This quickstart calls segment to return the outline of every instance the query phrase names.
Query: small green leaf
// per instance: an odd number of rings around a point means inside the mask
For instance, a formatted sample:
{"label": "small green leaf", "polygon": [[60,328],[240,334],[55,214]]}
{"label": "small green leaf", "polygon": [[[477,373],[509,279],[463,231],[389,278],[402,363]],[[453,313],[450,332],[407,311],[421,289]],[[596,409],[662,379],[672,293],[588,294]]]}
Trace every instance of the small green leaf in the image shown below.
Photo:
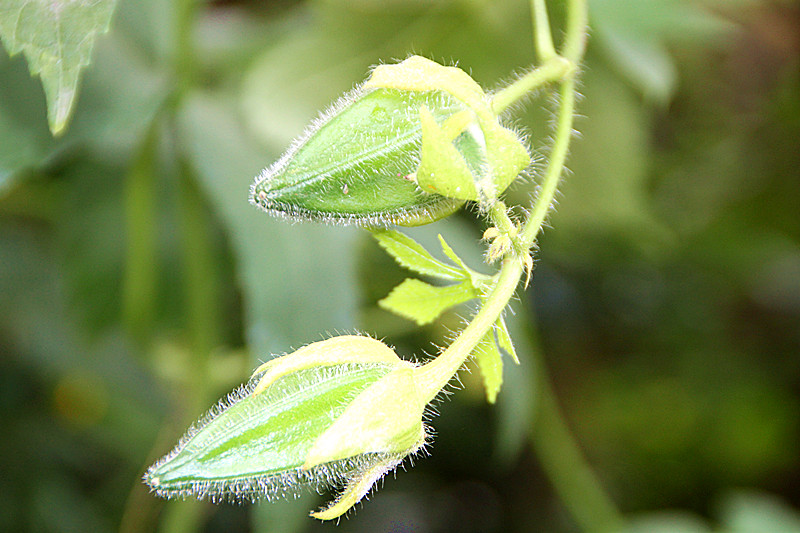
{"label": "small green leaf", "polygon": [[393,230],[374,231],[373,235],[383,249],[388,253],[402,266],[418,273],[444,279],[453,280],[465,279],[464,273],[436,259],[418,243],[403,233]]}
{"label": "small green leaf", "polygon": [[449,308],[478,296],[476,292],[469,281],[454,285],[439,287],[430,285],[417,279],[409,278],[393,289],[389,295],[378,302],[381,307],[402,316],[414,321],[420,326],[431,322]]}
{"label": "small green leaf", "polygon": [[440,233],[438,236],[442,249],[446,256],[459,266],[461,270],[469,280],[476,293],[480,293],[485,287],[487,282],[490,278],[485,275],[475,271],[468,267],[464,261],[460,258],[444,239]]}
{"label": "small green leaf", "polygon": [[504,318],[501,316],[495,324],[495,330],[497,337],[498,346],[508,354],[516,364],[520,364],[519,360],[517,355],[507,326]]}
{"label": "small green leaf", "polygon": [[471,270],[459,256],[455,252],[449,245],[445,240],[441,234],[438,234],[438,238],[443,251],[448,258],[461,267],[464,272],[470,272]]}
{"label": "small green leaf", "polygon": [[31,74],[41,76],[47,101],[49,126],[53,134],[59,134],[66,125],[75,102],[79,77],[81,69],[89,64],[92,50],[96,37],[108,30],[115,2],[111,0],[78,1],[74,0],[0,0],[0,36],[10,55],[23,52],[27,60]]}
{"label": "small green leaf", "polygon": [[503,368],[503,364],[500,352],[498,349],[493,330],[491,328],[477,345],[473,351],[473,355],[482,377],[488,403],[494,404],[501,387],[503,379],[502,374]]}

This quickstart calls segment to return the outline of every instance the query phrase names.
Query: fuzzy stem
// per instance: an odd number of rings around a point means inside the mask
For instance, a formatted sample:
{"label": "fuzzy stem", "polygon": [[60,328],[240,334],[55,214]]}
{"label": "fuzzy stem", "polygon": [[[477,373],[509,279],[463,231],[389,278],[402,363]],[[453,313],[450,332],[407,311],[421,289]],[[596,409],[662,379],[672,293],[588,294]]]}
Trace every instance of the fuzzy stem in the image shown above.
{"label": "fuzzy stem", "polygon": [[417,370],[418,390],[424,403],[429,403],[447,384],[462,366],[474,348],[501,315],[515,291],[521,277],[523,269],[521,262],[514,257],[505,257],[496,283],[491,290],[481,309],[448,348],[437,357]]}
{"label": "fuzzy stem", "polygon": [[508,86],[498,91],[492,96],[491,107],[496,114],[500,114],[532,91],[548,83],[563,79],[576,69],[575,63],[562,57],[554,56],[539,66],[521,77]]}
{"label": "fuzzy stem", "polygon": [[[523,271],[522,263],[513,255],[504,259],[496,284],[490,292],[481,309],[453,343],[435,359],[419,369],[420,391],[424,398],[433,399],[462,366],[476,345],[501,315],[516,289]],[[562,82],[560,92],[560,103],[557,114],[555,141],[540,190],[529,217],[520,235],[519,242],[523,249],[528,249],[532,246],[542,227],[552,205],[564,167],[572,132],[573,120],[575,108],[575,79],[571,76]],[[498,201],[493,209],[501,209],[506,217],[504,205]],[[519,93],[517,97],[521,98],[524,93]],[[508,101],[509,105],[514,101]]]}
{"label": "fuzzy stem", "polygon": [[[519,246],[526,251],[533,246],[551,209],[564,167],[572,134],[575,108],[575,67],[581,59],[585,45],[586,3],[582,0],[570,0],[563,57],[550,58],[542,66],[495,95],[492,104],[495,111],[500,112],[546,81],[561,79],[554,142],[546,170],[530,214],[518,238]],[[622,523],[621,516],[594,476],[569,432],[558,409],[554,394],[545,376],[541,378],[540,389],[539,421],[532,435],[532,441],[557,491],[579,525],[587,532],[608,531]],[[420,393],[427,401],[431,401],[460,369],[474,348],[501,315],[515,291],[523,272],[523,263],[518,259],[518,251],[505,257],[496,281],[480,310],[452,344],[435,359],[418,369]],[[490,212],[493,223],[503,232],[513,227],[503,203],[497,201]],[[537,22],[542,19],[544,6],[535,0],[532,4]],[[541,56],[549,53],[546,42],[539,50]],[[536,42],[548,40],[541,36]]]}
{"label": "fuzzy stem", "polygon": [[523,229],[520,238],[523,243],[532,246],[551,208],[564,167],[572,133],[575,103],[575,83],[574,78],[569,78],[562,83],[559,93],[560,97],[560,103],[557,115],[555,139],[537,200],[534,202],[531,214]]}
{"label": "fuzzy stem", "polygon": [[491,220],[495,227],[501,232],[507,234],[513,233],[516,229],[512,220],[508,215],[507,208],[504,202],[497,200],[490,209],[489,214]]}
{"label": "fuzzy stem", "polygon": [[556,53],[551,34],[549,20],[544,0],[531,0],[531,9],[533,17],[534,33],[534,42],[539,60],[543,63],[555,57]]}
{"label": "fuzzy stem", "polygon": [[568,0],[565,38],[561,55],[576,64],[580,62],[584,54],[588,35],[588,15],[587,0]]}
{"label": "fuzzy stem", "polygon": [[[523,264],[512,254],[504,259],[496,282],[480,310],[452,344],[434,360],[426,364],[418,370],[420,393],[427,401],[432,400],[464,364],[474,348],[501,315],[515,291],[523,272]],[[572,133],[575,99],[574,65],[581,57],[573,55],[569,61],[558,58],[545,65],[561,65],[559,75],[553,79],[568,76],[561,84],[555,138],[549,163],[531,213],[520,236],[519,242],[523,249],[529,249],[539,234],[553,202],[563,170]],[[544,64],[494,96],[493,105],[494,110],[504,109],[523,97],[527,91],[536,86],[530,79],[545,79],[542,75],[531,76],[544,69]],[[587,15],[570,13],[568,21],[571,32],[586,30],[575,21],[585,21]],[[499,222],[503,223],[503,216],[507,218],[504,204],[497,202],[493,207],[492,216]],[[583,48],[577,45],[583,40],[569,35],[566,42],[574,49],[573,53],[582,53]],[[570,3],[570,10],[586,9],[585,1],[575,0]]]}

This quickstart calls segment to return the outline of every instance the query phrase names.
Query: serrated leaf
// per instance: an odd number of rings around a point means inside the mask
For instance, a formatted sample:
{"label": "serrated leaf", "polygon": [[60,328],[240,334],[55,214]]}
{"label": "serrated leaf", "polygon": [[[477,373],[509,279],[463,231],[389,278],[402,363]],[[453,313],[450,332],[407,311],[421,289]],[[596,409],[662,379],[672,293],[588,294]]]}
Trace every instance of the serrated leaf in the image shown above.
{"label": "serrated leaf", "polygon": [[487,399],[490,404],[496,403],[497,395],[502,385],[502,375],[503,365],[501,355],[498,349],[493,330],[491,328],[477,345],[473,351],[473,355],[482,377]]}
{"label": "serrated leaf", "polygon": [[378,302],[382,308],[414,321],[419,325],[427,324],[433,321],[447,309],[471,299],[477,297],[477,293],[468,281],[455,285],[436,287],[416,279],[409,278],[393,289],[389,295]]}
{"label": "serrated leaf", "polygon": [[513,360],[516,364],[520,363],[517,355],[509,332],[507,326],[503,317],[501,316],[495,324],[495,330],[499,347],[507,353]]}
{"label": "serrated leaf", "polygon": [[479,292],[485,285],[485,281],[488,277],[469,268],[466,264],[455,252],[444,239],[440,233],[438,236],[442,249],[446,256],[459,266],[461,270],[465,273],[476,292]]}
{"label": "serrated leaf", "polygon": [[451,280],[464,279],[465,273],[434,258],[425,248],[408,236],[398,231],[393,230],[375,231],[373,234],[379,245],[397,261],[401,266],[421,274]]}
{"label": "serrated leaf", "polygon": [[48,121],[53,134],[59,134],[66,125],[76,98],[78,81],[81,69],[89,64],[94,43],[97,35],[107,32],[115,4],[114,0],[94,0],[90,1],[74,0],[0,0],[0,37],[11,55],[21,52],[25,55],[31,74],[40,75],[46,96],[48,111]]}
{"label": "serrated leaf", "polygon": [[443,251],[447,257],[460,266],[463,270],[468,272],[470,270],[460,257],[458,256],[445,240],[441,234],[438,234],[438,238],[440,242]]}

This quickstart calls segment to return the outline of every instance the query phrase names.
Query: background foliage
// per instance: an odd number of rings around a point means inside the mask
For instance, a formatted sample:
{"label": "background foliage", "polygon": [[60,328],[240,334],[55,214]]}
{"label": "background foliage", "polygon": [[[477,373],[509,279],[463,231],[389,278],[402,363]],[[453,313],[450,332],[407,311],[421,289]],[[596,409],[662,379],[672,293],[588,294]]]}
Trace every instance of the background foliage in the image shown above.
{"label": "background foliage", "polygon": [[[408,358],[432,352],[461,322],[456,314],[422,330],[375,305],[405,274],[362,231],[273,221],[246,204],[248,185],[318,111],[366,75],[369,65],[414,53],[457,63],[488,88],[534,60],[527,4],[519,1],[409,1],[219,2],[117,1],[108,34],[97,37],[67,132],[51,137],[42,83],[30,75],[23,55],[0,54],[0,405],[4,434],[0,442],[0,529],[7,531],[312,531],[336,527],[306,519],[309,499],[250,508],[156,501],[138,481],[146,464],[167,450],[186,426],[270,353],[282,353],[336,331],[365,331],[385,338]],[[575,526],[558,501],[528,444],[528,421],[535,406],[534,367],[526,352],[542,348],[568,422],[607,489],[638,531],[800,531],[800,462],[800,209],[800,63],[800,11],[789,1],[590,1],[592,32],[582,85],[580,129],[551,229],[545,232],[531,289],[520,297],[512,323],[522,366],[509,366],[497,409],[486,407],[477,374],[463,374],[464,389],[441,404],[433,453],[380,490],[340,531],[573,531]],[[439,232],[476,267],[481,261],[480,231],[469,213],[413,232],[433,250]],[[540,151],[546,144],[548,115],[538,99],[514,115]],[[512,199],[526,203],[530,184],[512,189]]]}

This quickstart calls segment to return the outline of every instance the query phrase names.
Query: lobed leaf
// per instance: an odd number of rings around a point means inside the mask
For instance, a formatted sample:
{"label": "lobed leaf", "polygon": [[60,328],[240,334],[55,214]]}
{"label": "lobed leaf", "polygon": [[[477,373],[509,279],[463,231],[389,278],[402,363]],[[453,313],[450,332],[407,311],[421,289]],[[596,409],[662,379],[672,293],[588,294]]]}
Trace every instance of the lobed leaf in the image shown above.
{"label": "lobed leaf", "polygon": [[114,0],[0,0],[0,36],[10,55],[21,52],[25,55],[31,74],[40,75],[46,96],[48,111],[48,121],[53,134],[59,134],[66,125],[76,100],[77,88],[81,69],[89,64],[94,43],[98,35],[107,32],[115,4]]}
{"label": "lobed leaf", "polygon": [[418,273],[444,279],[453,280],[465,279],[464,272],[459,270],[436,259],[418,243],[403,233],[393,230],[385,230],[372,233],[380,246],[388,253],[402,266]]}
{"label": "lobed leaf", "polygon": [[414,321],[419,325],[427,324],[433,321],[447,309],[478,296],[477,292],[468,280],[458,284],[440,287],[430,285],[417,279],[409,278],[393,289],[389,295],[377,303],[383,308]]}

